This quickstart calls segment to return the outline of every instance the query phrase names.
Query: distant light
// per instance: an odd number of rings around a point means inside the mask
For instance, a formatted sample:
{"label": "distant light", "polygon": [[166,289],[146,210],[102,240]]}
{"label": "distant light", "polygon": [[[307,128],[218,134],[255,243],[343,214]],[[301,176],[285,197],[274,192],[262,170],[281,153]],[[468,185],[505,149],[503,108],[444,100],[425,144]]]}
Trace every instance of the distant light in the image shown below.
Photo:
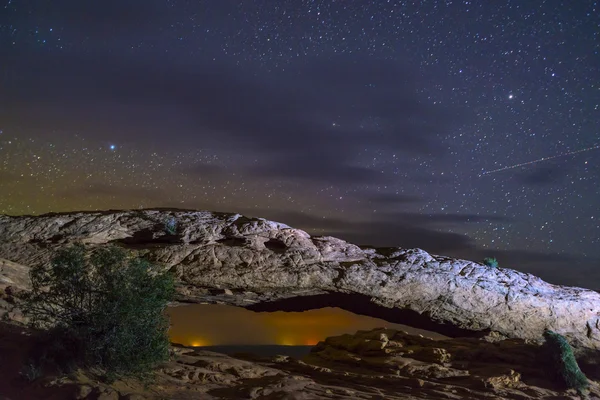
{"label": "distant light", "polygon": [[513,93],[512,95],[511,93],[508,97],[509,99],[513,99],[514,97]]}
{"label": "distant light", "polygon": [[110,150],[115,150],[116,148],[117,147],[113,144],[114,145],[110,145]]}

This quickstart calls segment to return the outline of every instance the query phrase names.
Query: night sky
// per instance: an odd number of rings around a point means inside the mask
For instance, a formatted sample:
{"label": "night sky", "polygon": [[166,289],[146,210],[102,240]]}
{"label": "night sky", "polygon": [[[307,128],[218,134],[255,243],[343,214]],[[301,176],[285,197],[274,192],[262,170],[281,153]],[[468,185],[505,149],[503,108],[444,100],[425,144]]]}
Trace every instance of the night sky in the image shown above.
{"label": "night sky", "polygon": [[81,1],[3,0],[0,4],[0,213],[19,215],[57,211],[152,207],[174,207],[236,212],[276,220],[318,235],[329,234],[362,244],[424,248],[428,252],[477,260],[494,255],[503,266],[537,274],[551,282],[600,288],[600,4],[590,1],[514,1],[216,0]]}

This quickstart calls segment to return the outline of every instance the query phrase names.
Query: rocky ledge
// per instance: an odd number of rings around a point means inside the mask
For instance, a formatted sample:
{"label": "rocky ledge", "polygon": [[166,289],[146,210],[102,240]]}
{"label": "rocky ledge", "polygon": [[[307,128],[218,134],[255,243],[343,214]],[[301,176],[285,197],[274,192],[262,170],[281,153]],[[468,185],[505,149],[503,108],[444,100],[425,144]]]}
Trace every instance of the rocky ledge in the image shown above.
{"label": "rocky ledge", "polygon": [[504,337],[539,341],[545,328],[565,336],[577,348],[600,349],[600,294],[590,290],[549,284],[535,276],[504,268],[492,268],[476,262],[433,255],[419,249],[361,247],[333,237],[315,237],[281,223],[234,214],[193,211],[156,209],[150,210],[62,213],[37,216],[0,216],[0,287],[11,286],[11,290],[27,289],[27,271],[32,265],[48,262],[55,250],[78,241],[92,247],[114,244],[127,248],[163,265],[180,280],[178,302],[206,302],[230,304],[257,310],[296,310],[322,306],[337,306],[388,320],[431,330],[453,337],[496,332]]}
{"label": "rocky ledge", "polygon": [[[440,399],[454,400],[509,399],[519,400],[538,399],[582,399],[574,390],[566,390],[558,384],[540,357],[543,353],[538,345],[519,339],[510,339],[494,343],[472,338],[462,338],[437,341],[389,329],[380,329],[329,338],[315,346],[310,354],[299,360],[286,356],[264,357],[248,354],[225,355],[198,348],[174,346],[172,359],[159,367],[149,386],[133,380],[105,383],[89,371],[76,370],[66,374],[54,374],[51,368],[40,377],[32,376],[27,363],[27,354],[32,344],[32,332],[0,322],[0,353],[4,356],[0,368],[0,398],[8,400],[23,399],[126,399],[130,400],[159,399],[280,399],[297,400],[320,399],[407,399],[411,400]],[[583,398],[599,399],[600,393],[596,380],[600,377],[597,365],[581,363],[581,367],[591,380],[589,390],[584,390]]]}

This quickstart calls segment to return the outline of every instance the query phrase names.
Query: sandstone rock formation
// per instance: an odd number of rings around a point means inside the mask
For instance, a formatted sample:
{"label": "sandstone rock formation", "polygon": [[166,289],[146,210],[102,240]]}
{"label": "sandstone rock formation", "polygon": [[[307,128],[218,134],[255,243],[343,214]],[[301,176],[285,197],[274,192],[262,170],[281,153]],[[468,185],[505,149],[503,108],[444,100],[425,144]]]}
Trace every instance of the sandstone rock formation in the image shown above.
{"label": "sandstone rock formation", "polygon": [[437,331],[450,336],[462,336],[472,332],[496,332],[509,338],[540,340],[545,328],[562,334],[575,346],[600,350],[600,294],[586,289],[552,285],[532,275],[503,268],[494,269],[475,262],[432,255],[419,249],[361,247],[333,237],[312,237],[305,232],[280,223],[233,214],[176,210],[137,210],[132,211],[83,212],[16,217],[0,215],[0,285],[26,289],[27,282],[22,276],[28,267],[48,261],[55,250],[71,243],[82,242],[91,247],[118,244],[162,264],[176,275],[180,282],[179,302],[217,302],[257,309],[307,307],[315,301],[375,315],[396,322]]}

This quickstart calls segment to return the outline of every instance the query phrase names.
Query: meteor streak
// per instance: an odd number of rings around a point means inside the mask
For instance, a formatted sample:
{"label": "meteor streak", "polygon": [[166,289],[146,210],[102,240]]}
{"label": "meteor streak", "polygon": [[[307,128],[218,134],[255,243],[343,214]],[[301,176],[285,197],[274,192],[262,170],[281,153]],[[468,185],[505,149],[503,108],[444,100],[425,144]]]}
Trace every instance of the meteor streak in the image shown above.
{"label": "meteor streak", "polygon": [[526,162],[512,165],[493,170],[484,172],[478,175],[479,177],[490,174],[507,170],[529,165],[540,162],[576,154],[596,149],[600,148],[600,144],[594,146],[579,150],[562,153],[552,156],[542,158],[531,161]]}

